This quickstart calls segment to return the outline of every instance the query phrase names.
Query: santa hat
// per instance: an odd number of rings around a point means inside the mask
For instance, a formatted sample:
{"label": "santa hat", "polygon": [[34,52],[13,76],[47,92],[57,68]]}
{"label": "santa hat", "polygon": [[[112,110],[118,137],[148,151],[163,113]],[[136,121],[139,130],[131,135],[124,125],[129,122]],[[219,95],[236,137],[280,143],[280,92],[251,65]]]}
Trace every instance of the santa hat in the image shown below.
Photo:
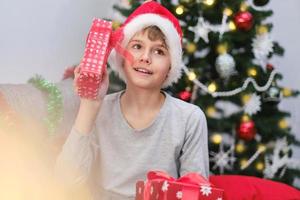
{"label": "santa hat", "polygon": [[[119,29],[122,31],[123,38],[121,42],[121,46],[124,47],[128,44],[129,40],[134,36],[134,34],[149,26],[157,26],[162,32],[165,36],[166,43],[168,47],[171,59],[171,68],[167,78],[163,84],[163,88],[167,87],[178,81],[182,74],[182,69],[183,65],[182,60],[182,31],[178,19],[169,11],[164,7],[158,3],[154,1],[150,1],[145,3],[140,6],[130,15]],[[113,49],[108,59],[108,61],[113,70],[117,72],[120,78],[126,81],[125,76],[123,69],[122,62],[122,56],[116,53],[115,49]]]}

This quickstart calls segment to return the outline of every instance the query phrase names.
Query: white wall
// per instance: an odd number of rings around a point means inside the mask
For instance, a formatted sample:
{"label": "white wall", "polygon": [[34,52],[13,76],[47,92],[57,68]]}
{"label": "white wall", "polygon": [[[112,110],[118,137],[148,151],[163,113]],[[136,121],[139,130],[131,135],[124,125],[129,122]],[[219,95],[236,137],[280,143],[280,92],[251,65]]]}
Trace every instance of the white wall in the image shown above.
{"label": "white wall", "polygon": [[42,75],[49,80],[54,81],[58,81],[61,77],[65,67],[78,63],[83,54],[85,39],[87,34],[93,17],[104,17],[108,15],[108,10],[111,6],[113,2],[108,0],[88,0],[90,1],[80,0],[75,1],[67,0],[53,0],[49,1],[43,0],[30,0],[26,1],[10,0],[0,0],[0,83],[24,83],[36,73]]}
{"label": "white wall", "polygon": [[[299,11],[300,5],[300,1],[296,0],[291,0],[279,1],[273,0],[275,1],[271,1],[268,7],[274,11],[274,15],[269,21],[273,22],[274,28],[272,32],[273,38],[278,41],[285,49],[285,53],[284,57],[274,57],[273,62],[275,68],[279,70],[283,74],[284,78],[281,82],[282,85],[292,88],[300,90],[300,80],[299,76],[300,70],[300,57],[299,53],[300,47],[300,15]],[[295,133],[297,138],[300,139],[300,97],[296,98],[286,99],[280,103],[280,108],[291,112],[292,116],[290,119],[290,123],[292,124],[292,131]],[[296,148],[294,156],[300,160],[300,149]]]}

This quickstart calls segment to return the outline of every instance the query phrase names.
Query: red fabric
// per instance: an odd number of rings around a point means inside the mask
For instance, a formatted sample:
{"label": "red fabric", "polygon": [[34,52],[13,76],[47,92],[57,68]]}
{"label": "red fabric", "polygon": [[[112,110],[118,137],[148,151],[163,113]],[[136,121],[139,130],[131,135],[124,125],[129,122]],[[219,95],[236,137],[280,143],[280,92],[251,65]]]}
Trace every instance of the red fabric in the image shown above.
{"label": "red fabric", "polygon": [[122,27],[126,26],[128,23],[136,17],[142,14],[156,14],[169,20],[172,22],[179,35],[182,41],[182,32],[178,19],[167,9],[158,3],[154,1],[150,1],[145,3],[144,3],[133,12],[126,20],[123,24]]}
{"label": "red fabric", "polygon": [[300,191],[292,187],[282,183],[264,179],[255,177],[248,176],[234,175],[217,175],[209,177],[209,181],[217,187],[223,189],[224,189],[224,200],[300,200]]}
{"label": "red fabric", "polygon": [[222,199],[223,194],[223,190],[216,188],[207,180],[198,173],[189,173],[177,179],[173,178],[165,172],[161,171],[149,171],[147,175],[147,180],[145,183],[142,181],[138,181],[136,185],[136,200],[175,200],[179,199],[184,200],[218,200]]}

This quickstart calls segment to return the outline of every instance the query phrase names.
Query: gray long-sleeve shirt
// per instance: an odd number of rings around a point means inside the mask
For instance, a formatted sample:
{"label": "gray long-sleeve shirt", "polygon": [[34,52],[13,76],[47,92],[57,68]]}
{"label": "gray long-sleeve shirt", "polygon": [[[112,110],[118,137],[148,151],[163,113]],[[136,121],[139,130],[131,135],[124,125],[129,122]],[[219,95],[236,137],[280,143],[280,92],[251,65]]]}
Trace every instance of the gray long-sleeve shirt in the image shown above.
{"label": "gray long-sleeve shirt", "polygon": [[171,96],[165,92],[166,99],[157,116],[149,126],[141,130],[137,130],[131,127],[126,120],[121,111],[120,102],[122,91],[114,94],[107,95],[104,100],[100,111],[97,117],[95,126],[91,133],[86,135],[79,133],[73,128],[57,160],[56,169],[56,174],[73,183],[83,183],[91,180],[94,199],[109,200],[115,200],[134,199],[135,195],[135,184],[137,180],[145,180],[148,170],[161,170],[165,171],[175,178],[183,175],[188,172],[197,172],[207,178],[209,174],[208,147],[207,128],[206,119],[204,114],[199,107],[185,102]]}

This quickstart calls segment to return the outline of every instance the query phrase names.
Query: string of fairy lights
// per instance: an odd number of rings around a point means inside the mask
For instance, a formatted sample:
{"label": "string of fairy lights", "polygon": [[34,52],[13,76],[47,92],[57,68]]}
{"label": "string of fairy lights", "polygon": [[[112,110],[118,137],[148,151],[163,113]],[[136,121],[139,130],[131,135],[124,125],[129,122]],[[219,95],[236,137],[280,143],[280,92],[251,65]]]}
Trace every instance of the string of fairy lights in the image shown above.
{"label": "string of fairy lights", "polygon": [[185,66],[183,67],[184,71],[190,81],[191,81],[200,88],[204,91],[210,94],[214,97],[218,97],[223,96],[221,97],[229,96],[233,96],[239,93],[240,93],[246,89],[251,82],[256,90],[257,91],[262,92],[267,90],[271,85],[274,79],[275,74],[276,76],[276,71],[272,71],[267,82],[264,86],[259,86],[256,81],[252,77],[248,77],[243,84],[242,87],[240,87],[230,91],[224,91],[216,92],[217,87],[215,83],[211,83],[207,86],[201,82],[197,79],[197,75],[193,72],[192,72]]}

